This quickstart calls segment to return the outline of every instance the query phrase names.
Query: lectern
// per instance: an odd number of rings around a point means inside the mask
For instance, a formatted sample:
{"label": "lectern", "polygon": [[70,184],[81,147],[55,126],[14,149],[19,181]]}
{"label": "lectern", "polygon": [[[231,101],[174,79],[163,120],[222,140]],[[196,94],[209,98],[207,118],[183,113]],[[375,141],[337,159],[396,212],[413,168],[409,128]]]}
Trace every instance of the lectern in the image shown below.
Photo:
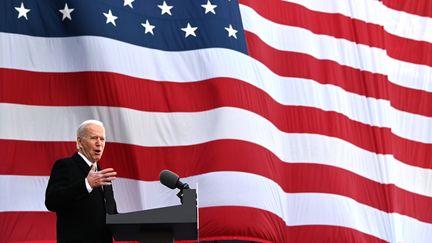
{"label": "lectern", "polygon": [[171,243],[175,240],[195,240],[198,238],[197,219],[197,195],[195,189],[184,189],[183,192],[182,204],[168,207],[111,215],[106,215],[106,223],[111,229],[115,240],[122,241],[137,241],[149,243]]}

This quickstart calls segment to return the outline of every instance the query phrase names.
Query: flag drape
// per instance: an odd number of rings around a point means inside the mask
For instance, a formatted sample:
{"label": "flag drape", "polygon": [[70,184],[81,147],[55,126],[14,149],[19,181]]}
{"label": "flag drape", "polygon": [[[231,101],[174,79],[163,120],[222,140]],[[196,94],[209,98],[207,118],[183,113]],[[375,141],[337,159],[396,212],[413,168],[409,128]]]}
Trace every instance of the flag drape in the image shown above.
{"label": "flag drape", "polygon": [[93,1],[71,0],[5,0],[0,3],[0,230],[0,242],[49,242],[55,240],[55,216],[44,207],[44,194],[50,170],[55,160],[75,153],[75,129],[85,119],[99,119],[106,125],[107,143],[101,165],[115,168],[119,177],[113,185],[119,212],[127,212],[174,205],[179,203],[176,193],[158,183],[159,172],[167,168],[177,173],[192,187],[198,189],[200,222],[199,229],[200,240],[236,239],[264,242],[429,242],[432,236],[432,3],[426,0],[411,1],[393,0],[334,0],[324,1],[302,0],[193,0],[181,1],[97,0]]}

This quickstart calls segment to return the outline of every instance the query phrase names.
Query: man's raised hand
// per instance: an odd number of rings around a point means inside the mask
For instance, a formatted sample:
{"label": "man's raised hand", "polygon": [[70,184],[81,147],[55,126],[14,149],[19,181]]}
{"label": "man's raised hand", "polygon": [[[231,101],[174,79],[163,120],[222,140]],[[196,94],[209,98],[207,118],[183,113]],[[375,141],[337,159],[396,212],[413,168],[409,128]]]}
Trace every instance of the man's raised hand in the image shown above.
{"label": "man's raised hand", "polygon": [[100,187],[98,186],[110,185],[112,184],[112,180],[116,179],[116,173],[113,168],[107,168],[100,171],[96,171],[96,167],[94,162],[87,176],[87,178],[89,185],[93,188]]}

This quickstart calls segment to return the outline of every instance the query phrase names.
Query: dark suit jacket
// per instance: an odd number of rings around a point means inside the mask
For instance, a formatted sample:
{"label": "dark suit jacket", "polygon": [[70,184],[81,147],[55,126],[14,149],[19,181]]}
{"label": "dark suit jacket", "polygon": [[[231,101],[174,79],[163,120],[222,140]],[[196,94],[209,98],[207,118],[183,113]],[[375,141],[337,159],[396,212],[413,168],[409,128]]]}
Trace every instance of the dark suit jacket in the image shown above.
{"label": "dark suit jacket", "polygon": [[85,179],[89,172],[90,168],[77,152],[70,158],[57,160],[53,166],[46,191],[45,204],[50,211],[56,212],[57,218],[57,242],[90,242],[99,243],[112,242],[112,236],[105,222],[106,213],[112,214],[117,212],[116,206],[112,190],[112,186],[104,186],[104,188],[94,188],[91,193],[88,193],[85,183]]}

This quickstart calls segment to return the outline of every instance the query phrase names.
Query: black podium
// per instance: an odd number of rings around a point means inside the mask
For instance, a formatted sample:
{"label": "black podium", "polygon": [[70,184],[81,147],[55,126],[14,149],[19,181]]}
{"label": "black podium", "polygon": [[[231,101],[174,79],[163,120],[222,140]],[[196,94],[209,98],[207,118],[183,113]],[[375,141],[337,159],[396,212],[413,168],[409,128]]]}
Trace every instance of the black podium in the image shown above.
{"label": "black podium", "polygon": [[182,203],[181,205],[153,209],[134,212],[111,215],[106,215],[106,223],[111,229],[115,240],[122,241],[137,241],[151,243],[171,243],[175,240],[195,240],[198,238],[197,219],[197,195],[195,189],[184,189]]}

